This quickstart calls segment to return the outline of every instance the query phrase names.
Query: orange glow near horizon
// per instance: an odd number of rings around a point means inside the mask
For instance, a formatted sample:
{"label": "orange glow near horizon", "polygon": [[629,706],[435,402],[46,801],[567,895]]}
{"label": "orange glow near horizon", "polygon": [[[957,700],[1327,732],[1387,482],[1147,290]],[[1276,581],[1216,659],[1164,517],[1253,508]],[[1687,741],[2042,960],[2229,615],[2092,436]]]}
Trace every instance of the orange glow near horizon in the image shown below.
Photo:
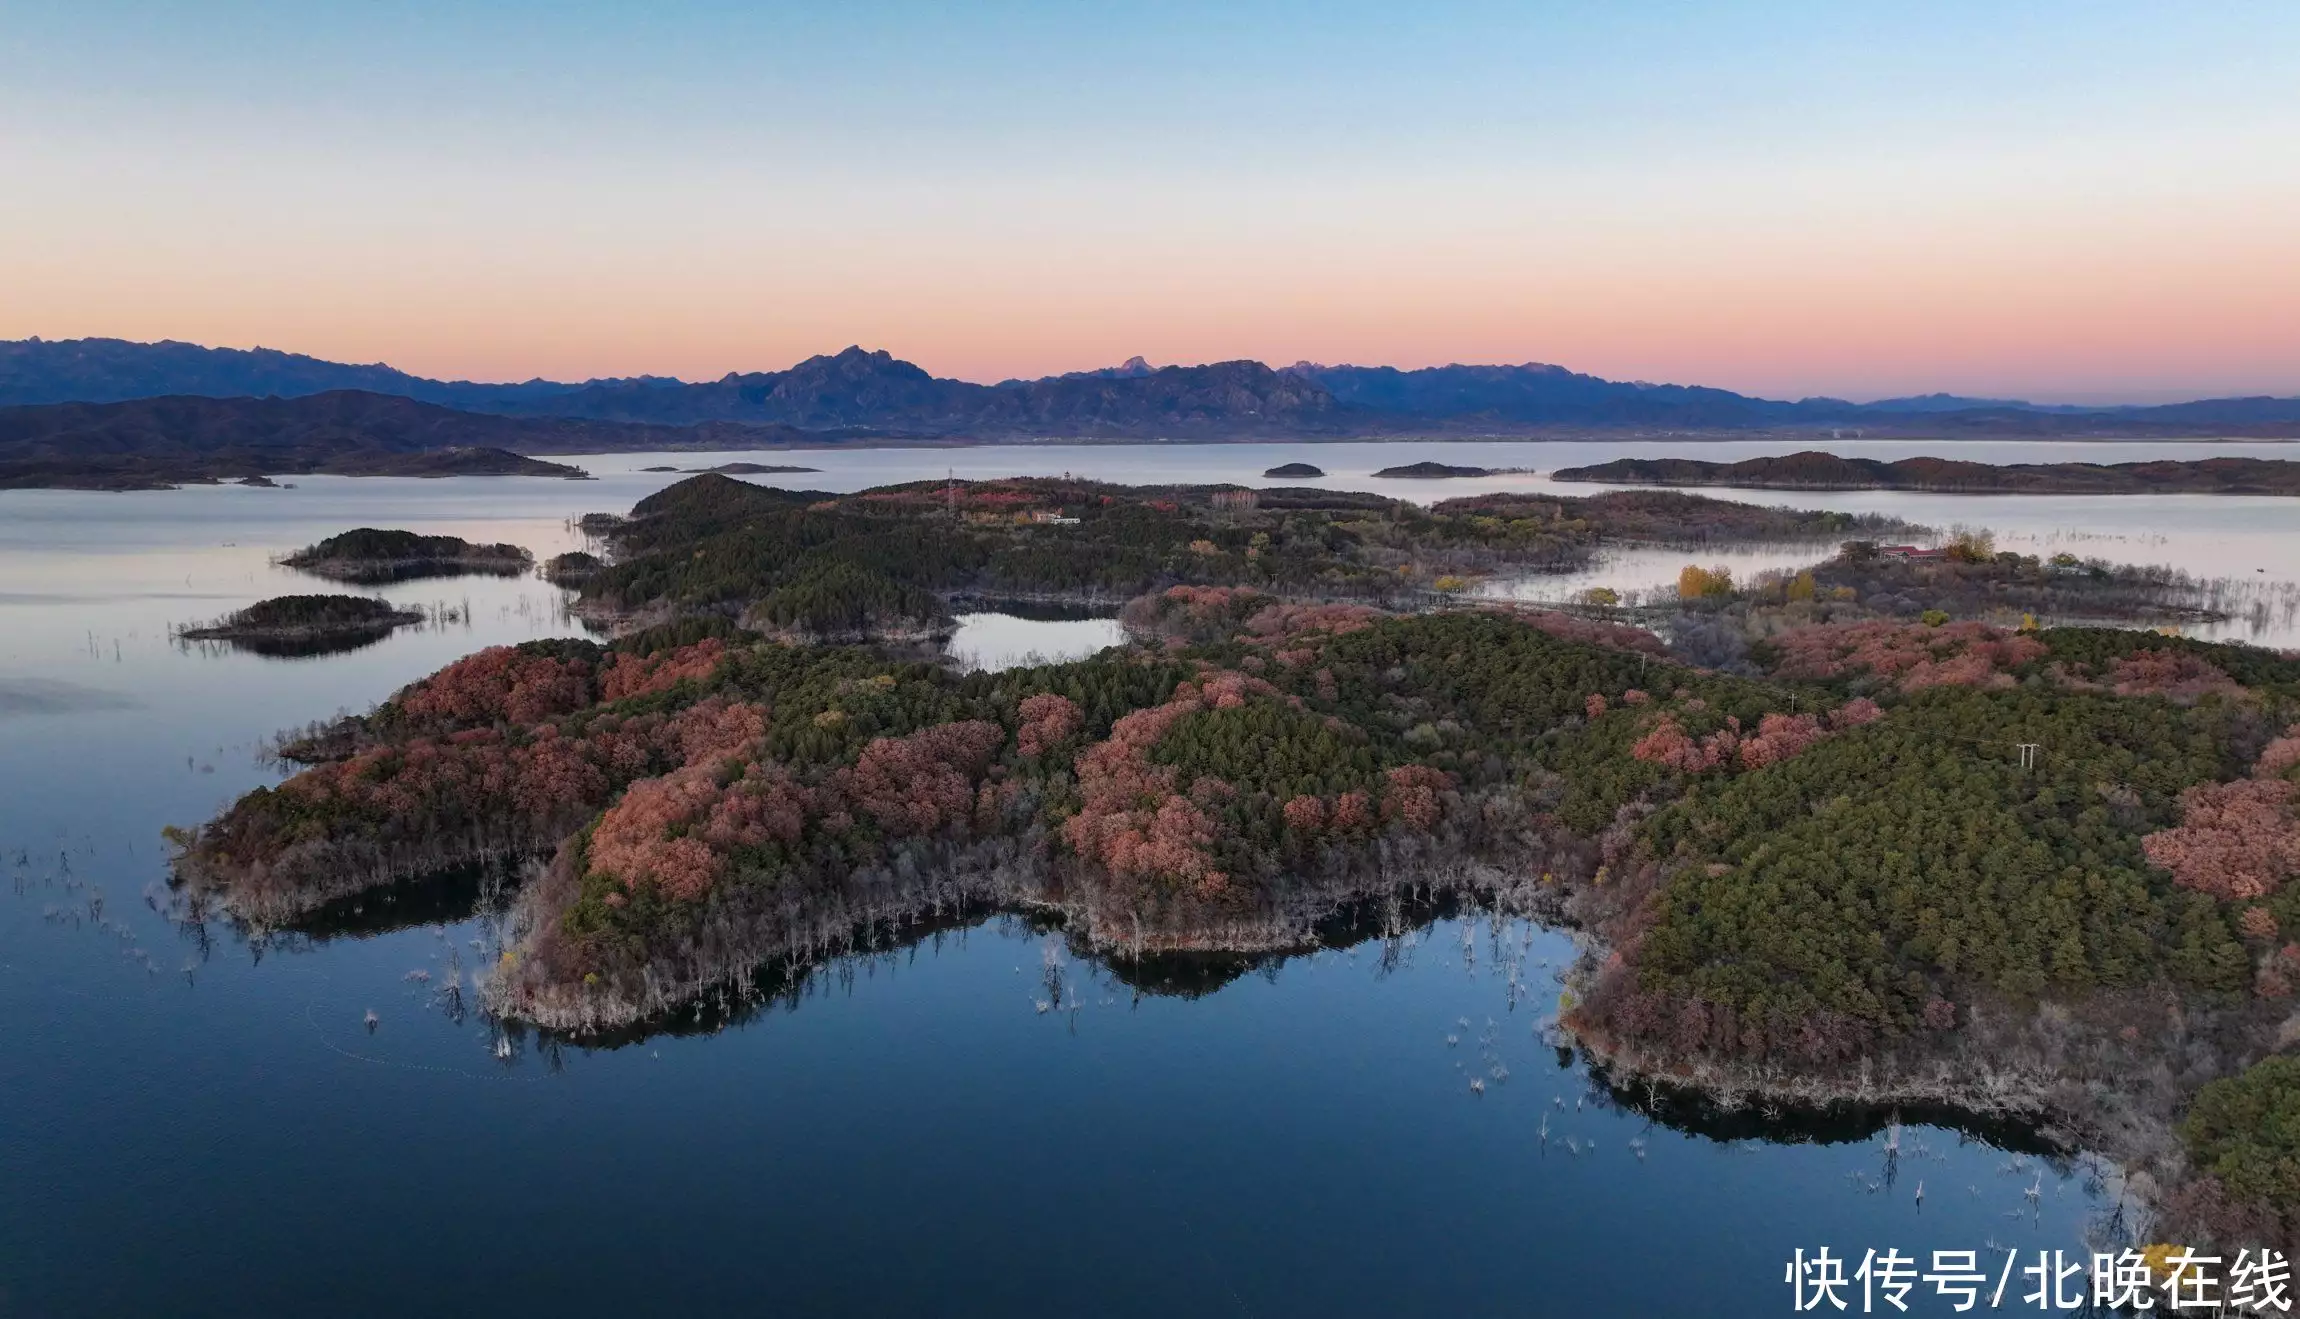
{"label": "orange glow near horizon", "polygon": [[1542,361],[1613,378],[1705,384],[1776,396],[1828,393],[1856,397],[1937,389],[2043,398],[2120,398],[2300,390],[2300,243],[2228,224],[2149,251],[2145,267],[2115,233],[1938,235],[1930,247],[1877,233],[1824,250],[1795,236],[1711,239],[1656,256],[1619,243],[1507,241],[1370,252],[1311,246],[1233,254],[1127,248],[1131,259],[1032,252],[1021,245],[916,253],[905,260],[778,261],[773,251],[735,251],[699,270],[665,269],[649,259],[486,262],[480,253],[345,259],[314,248],[284,261],[281,248],[216,252],[190,272],[168,254],[118,250],[25,268],[0,255],[9,296],[0,309],[0,337],[179,339],[225,346],[258,345],[456,379],[565,378],[652,373],[704,380],[732,371],[769,370],[852,343],[885,348],[938,374],[985,381],[1107,366],[1138,353],[1158,364],[1249,358],[1394,365]]}
{"label": "orange glow near horizon", "polygon": [[[691,47],[655,52],[676,78],[647,83],[615,49],[567,87],[537,83],[506,104],[492,63],[389,121],[333,103],[279,59],[247,66],[248,102],[203,81],[138,101],[107,65],[102,80],[24,63],[0,106],[0,338],[102,336],[267,347],[468,380],[656,374],[695,379],[780,367],[852,344],[886,349],[939,375],[985,381],[1107,366],[1139,354],[1160,365],[1244,358],[1416,366],[1541,361],[1611,378],[1711,385],[1776,397],[1924,392],[2112,402],[2300,390],[2300,112],[2278,65],[2294,48],[2213,29],[2202,11],[2126,28],[2043,22],[1970,40],[1961,26],[1812,29],[1758,7],[1716,22],[1723,37],[1783,63],[1748,72],[1694,34],[1657,55],[1654,30],[1606,31],[1611,15],[1430,28],[1448,55],[1420,71],[1419,99],[1372,116],[1339,65],[1194,77],[1209,54],[1186,23],[1159,75],[1095,100],[1088,86],[1001,85],[933,60],[885,74],[783,72],[805,94],[770,114],[748,63],[698,74]],[[327,73],[386,97],[464,50],[420,46],[388,68],[343,63]],[[1523,80],[1507,60],[1465,83],[1450,71],[1497,41],[1521,60],[1557,50],[1550,83]],[[1369,29],[1334,57],[1389,72],[1396,41]],[[145,75],[174,78],[184,63],[156,48]],[[361,39],[387,45],[426,35],[386,24]],[[1276,50],[1302,34],[1274,18],[1260,38]],[[979,62],[1023,57],[1006,45],[976,43]],[[1314,132],[1338,122],[1361,132],[1340,146]]]}

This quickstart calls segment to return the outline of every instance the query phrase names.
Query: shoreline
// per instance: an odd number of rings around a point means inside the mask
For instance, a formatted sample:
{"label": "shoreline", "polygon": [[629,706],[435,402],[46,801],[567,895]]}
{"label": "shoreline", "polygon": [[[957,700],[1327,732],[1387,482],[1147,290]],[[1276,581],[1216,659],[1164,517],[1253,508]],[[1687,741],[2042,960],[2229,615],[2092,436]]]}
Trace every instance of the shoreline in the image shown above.
{"label": "shoreline", "polygon": [[[1386,933],[1418,928],[1447,904],[1469,900],[1571,937],[1578,951],[1565,983],[1577,1002],[1544,1025],[1616,1091],[1660,1088],[1724,1114],[1821,1115],[1852,1109],[1930,1108],[1981,1122],[2009,1122],[2043,1142],[2100,1159],[2116,1169],[2120,1201],[2155,1215],[2184,1182],[2185,1165],[2173,1118],[2186,1093],[2179,1086],[2111,1085],[2105,1078],[2145,1072],[2148,1049],[2101,1075],[2054,1064],[2047,1050],[2099,1051],[2110,1035],[2087,1025],[2056,1045],[1998,1007],[1976,1012],[1951,1049],[1926,1052],[1878,1049],[1849,1069],[1812,1070],[1761,1062],[1736,1064],[1627,1043],[1575,1019],[1579,1002],[1611,950],[1594,922],[1584,870],[1595,842],[1561,834],[1509,846],[1501,856],[1453,839],[1412,844],[1291,892],[1260,910],[1195,924],[1138,925],[1132,912],[1112,906],[1029,836],[1001,836],[961,847],[902,883],[881,866],[831,901],[794,906],[767,892],[726,915],[750,915],[703,951],[648,959],[633,979],[594,983],[547,972],[547,941],[571,882],[572,845],[476,829],[444,846],[428,839],[420,856],[377,857],[371,867],[330,866],[339,881],[322,891],[298,887],[288,903],[252,903],[225,890],[200,894],[255,932],[287,931],[327,906],[461,868],[489,866],[521,872],[509,905],[506,956],[475,985],[480,1006],[503,1020],[582,1044],[610,1044],[675,1028],[679,1019],[755,998],[759,989],[873,950],[905,931],[1017,915],[1058,928],[1074,951],[1112,966],[1165,957],[1258,958],[1308,953],[1329,945],[1318,930],[1354,910],[1383,910]],[[2201,1023],[2207,1035],[2226,1036],[2236,1023],[2234,1015]],[[2040,1018],[2066,1020],[2069,1008],[2039,1005]]]}

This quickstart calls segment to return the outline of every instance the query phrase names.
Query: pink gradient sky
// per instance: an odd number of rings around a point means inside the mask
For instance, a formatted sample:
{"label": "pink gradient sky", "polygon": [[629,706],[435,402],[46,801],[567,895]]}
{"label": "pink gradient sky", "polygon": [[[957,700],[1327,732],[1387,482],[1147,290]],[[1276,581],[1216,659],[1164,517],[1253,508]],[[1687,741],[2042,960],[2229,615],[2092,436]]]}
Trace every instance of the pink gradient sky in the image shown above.
{"label": "pink gradient sky", "polygon": [[1170,11],[1106,67],[1059,71],[1100,47],[1089,25],[1023,4],[974,25],[907,9],[903,25],[831,19],[768,31],[700,5],[553,28],[419,5],[391,27],[226,4],[197,21],[132,4],[22,20],[0,63],[0,337],[100,335],[265,346],[474,379],[766,370],[852,343],[886,348],[937,373],[980,380],[1151,361],[1552,362],[1610,377],[1711,384],[1775,396],[1963,393],[2115,402],[2300,389],[2300,26],[2289,9],[2041,5],[2012,22],[1985,6],[1945,5],[1919,16],[1849,18],[1828,6],[1757,7],[1670,24],[1459,6],[1419,25],[1355,9],[1296,63],[1265,58],[1302,38],[1276,5],[1235,20],[1219,53]]}

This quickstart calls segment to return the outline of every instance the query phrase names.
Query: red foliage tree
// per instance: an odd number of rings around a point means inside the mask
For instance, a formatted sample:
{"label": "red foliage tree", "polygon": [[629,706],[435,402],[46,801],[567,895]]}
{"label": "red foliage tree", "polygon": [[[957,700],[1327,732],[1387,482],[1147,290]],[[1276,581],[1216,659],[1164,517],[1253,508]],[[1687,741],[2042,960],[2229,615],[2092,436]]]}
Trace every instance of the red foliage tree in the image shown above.
{"label": "red foliage tree", "polygon": [[1766,713],[1761,719],[1756,734],[1741,740],[1738,750],[1740,761],[1745,768],[1756,769],[1792,758],[1829,735],[1819,718],[1812,714],[1785,715],[1778,713]]}
{"label": "red foliage tree", "polygon": [[1866,697],[1855,697],[1829,713],[1829,722],[1832,727],[1840,730],[1872,723],[1884,717],[1884,712],[1876,702]]}
{"label": "red foliage tree", "polygon": [[1401,820],[1415,830],[1426,833],[1435,828],[1443,812],[1443,794],[1450,790],[1453,782],[1450,775],[1429,766],[1407,765],[1385,771],[1382,800],[1383,819]]}
{"label": "red foliage tree", "polygon": [[2001,687],[2013,684],[2011,670],[2045,655],[2046,647],[2037,639],[1970,621],[1929,627],[1922,624],[1872,620],[1856,623],[1824,624],[1790,630],[1774,639],[1780,658],[1775,672],[1789,678],[1826,679],[1864,671],[1893,680],[1905,692],[1940,685]]}
{"label": "red foliage tree", "polygon": [[[1670,712],[1661,713],[1630,750],[1634,758],[1691,775],[1734,766],[1753,771],[1790,759],[1843,729],[1868,723],[1882,717],[1882,711],[1872,702],[1860,697],[1839,707],[1826,718],[1809,713],[1792,715],[1774,712],[1763,715],[1754,733],[1743,729],[1737,718],[1728,718],[1727,726],[1696,740]],[[1689,711],[1703,708],[1698,700],[1686,700],[1683,707]]]}
{"label": "red foliage tree", "polygon": [[1099,863],[1114,877],[1139,880],[1159,879],[1208,899],[1227,891],[1228,879],[1212,857],[1217,825],[1203,808],[1232,791],[1218,780],[1200,779],[1185,796],[1174,767],[1152,763],[1148,753],[1179,720],[1197,711],[1240,707],[1250,698],[1276,698],[1280,693],[1265,681],[1234,672],[1211,671],[1196,682],[1181,683],[1167,703],[1128,714],[1115,722],[1108,740],[1088,748],[1075,761],[1082,805],[1062,826],[1063,841],[1081,857]]}
{"label": "red foliage tree", "polygon": [[854,766],[833,776],[834,787],[858,810],[871,816],[890,834],[923,836],[971,822],[975,800],[975,783],[1006,736],[1000,726],[983,720],[938,725],[904,737],[875,739],[867,745]]}
{"label": "red foliage tree", "polygon": [[1672,715],[1664,713],[1630,749],[1634,758],[1685,773],[1698,773],[1715,768],[1723,762],[1722,738],[1713,734],[1706,744],[1695,740]]}
{"label": "red foliage tree", "polygon": [[687,831],[673,837],[671,830],[694,825],[707,819],[723,792],[711,767],[687,766],[664,776],[635,783],[599,820],[590,839],[589,860],[593,868],[619,878],[627,889],[653,883],[671,898],[692,901],[705,895],[724,870],[725,858],[702,837]]}
{"label": "red foliage tree", "polygon": [[706,638],[693,644],[643,657],[620,653],[608,656],[600,675],[600,700],[609,702],[664,690],[683,680],[708,678],[715,670],[726,648],[719,638]]}
{"label": "red foliage tree", "polygon": [[1365,629],[1386,615],[1382,611],[1365,605],[1345,604],[1278,603],[1262,608],[1246,620],[1246,635],[1261,643],[1313,643]]}
{"label": "red foliage tree", "polygon": [[2288,778],[2293,769],[2300,766],[2300,725],[2294,725],[2265,747],[2255,762],[2252,776],[2260,778]]}
{"label": "red foliage tree", "polygon": [[402,711],[420,722],[461,724],[530,723],[572,712],[592,702],[591,667],[581,659],[525,654],[510,646],[489,647],[454,663],[400,692],[397,702]]}
{"label": "red foliage tree", "polygon": [[2176,883],[2230,901],[2247,901],[2266,896],[2300,866],[2300,825],[2293,817],[2294,784],[2280,779],[2249,779],[2192,786],[2182,794],[2182,824],[2150,835],[2141,840],[2150,862],[2172,873]]}
{"label": "red foliage tree", "polygon": [[787,845],[798,843],[808,817],[820,812],[821,795],[796,782],[782,766],[755,763],[748,767],[742,779],[730,785],[711,808],[702,836],[716,848],[758,847],[777,842]]}
{"label": "red foliage tree", "polygon": [[720,758],[744,749],[765,737],[768,713],[766,707],[712,698],[682,711],[671,723],[672,734],[676,739],[682,762],[691,763]]}
{"label": "red foliage tree", "polygon": [[1077,733],[1083,725],[1083,715],[1076,703],[1063,695],[1042,693],[1023,699],[1018,710],[1017,749],[1022,756],[1035,757],[1053,749]]}
{"label": "red foliage tree", "polygon": [[2116,695],[2161,695],[2182,704],[2191,704],[2206,694],[2239,695],[2246,690],[2215,665],[2193,654],[2167,649],[2140,650],[2117,661],[2110,670],[2107,681]]}
{"label": "red foliage tree", "polygon": [[1320,797],[1304,794],[1290,799],[1283,806],[1283,816],[1288,830],[1310,837],[1320,832],[1325,826],[1327,812],[1324,801]]}

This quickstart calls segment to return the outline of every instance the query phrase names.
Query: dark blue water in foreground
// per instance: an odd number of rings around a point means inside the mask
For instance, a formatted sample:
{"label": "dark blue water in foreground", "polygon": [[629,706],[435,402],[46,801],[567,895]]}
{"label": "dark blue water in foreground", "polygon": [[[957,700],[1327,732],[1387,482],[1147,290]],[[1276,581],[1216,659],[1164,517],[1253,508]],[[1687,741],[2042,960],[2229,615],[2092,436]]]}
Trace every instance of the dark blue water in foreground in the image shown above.
{"label": "dark blue water in foreground", "polygon": [[2115,1200],[2089,1185],[2086,1161],[2049,1161],[1913,1118],[1889,1163],[1881,1117],[1654,1119],[1625,1106],[1541,1034],[1573,947],[1563,934],[1460,911],[1398,937],[1143,992],[1016,919],[995,917],[832,967],[720,1030],[658,1035],[611,1049],[553,1048],[457,1006],[496,953],[493,922],[468,893],[365,903],[328,934],[254,947],[226,925],[182,930],[146,902],[162,880],[160,826],[195,822],[274,773],[254,755],[263,734],[372,701],[480,644],[569,631],[554,591],[533,579],[410,583],[381,594],[451,608],[459,619],[328,659],[280,660],[171,643],[166,628],[309,584],[267,558],[362,522],[513,540],[547,554],[572,544],[568,514],[629,503],[631,492],[545,482],[368,482],[130,497],[0,495],[0,923],[0,1315],[815,1313],[892,1314],[1784,1314],[1783,1263],[1794,1249],[2076,1248]]}

